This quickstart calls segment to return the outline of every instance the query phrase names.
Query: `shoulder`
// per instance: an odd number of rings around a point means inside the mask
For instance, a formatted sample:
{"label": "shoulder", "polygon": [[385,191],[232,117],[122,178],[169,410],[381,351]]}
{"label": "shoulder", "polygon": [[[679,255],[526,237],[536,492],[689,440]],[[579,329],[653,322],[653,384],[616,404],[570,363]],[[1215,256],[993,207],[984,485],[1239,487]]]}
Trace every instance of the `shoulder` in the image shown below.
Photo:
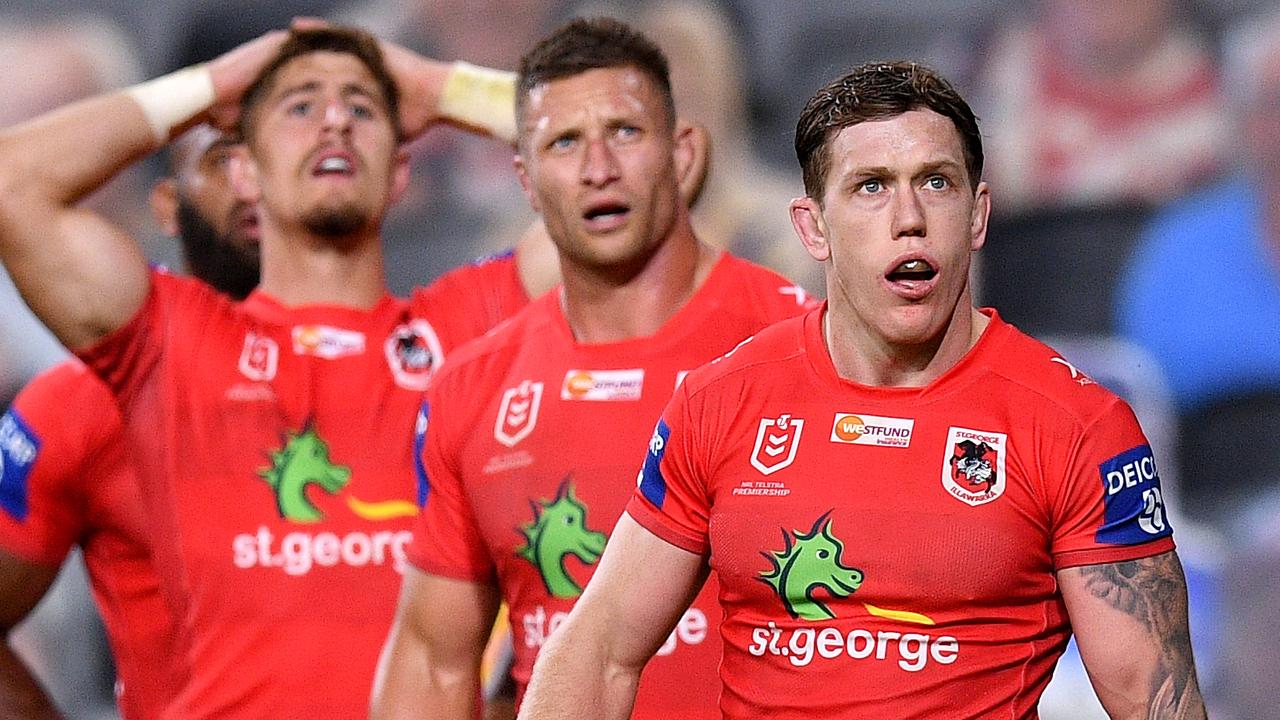
{"label": "shoulder", "polygon": [[463,344],[449,356],[439,372],[432,381],[433,388],[449,386],[467,388],[487,377],[500,375],[521,353],[527,350],[527,343],[544,335],[555,318],[554,311],[555,295],[551,293],[542,297],[483,335]]}
{"label": "shoulder", "polygon": [[791,280],[772,270],[724,252],[715,271],[726,279],[719,287],[719,291],[735,301],[755,307],[767,315],[780,319],[800,314],[817,306],[820,302]]}
{"label": "shoulder", "polygon": [[479,336],[526,306],[530,300],[521,282],[513,251],[488,256],[449,271],[427,286],[413,289],[410,303],[415,311],[427,317],[433,325],[438,325],[448,335],[457,337],[460,341]]}
{"label": "shoulder", "polygon": [[1058,416],[1082,428],[1119,405],[1128,406],[1119,396],[1095,380],[1052,347],[1020,331],[1016,327],[1001,320],[996,316],[989,331],[1000,332],[999,342],[991,350],[986,369],[1007,384],[1006,397],[1023,413],[1028,412]]}
{"label": "shoulder", "polygon": [[114,397],[105,383],[80,360],[72,358],[60,363],[37,375],[22,390],[14,400],[13,407],[26,420],[34,423],[64,425],[70,424],[81,425],[107,423],[118,427],[119,414]]}
{"label": "shoulder", "polygon": [[724,355],[691,372],[684,381],[685,390],[690,397],[707,393],[716,394],[741,392],[746,384],[776,377],[781,369],[803,358],[805,354],[805,323],[819,317],[822,309],[816,308],[805,314],[787,318],[773,324],[746,338]]}
{"label": "shoulder", "polygon": [[415,296],[434,298],[455,296],[477,292],[476,284],[509,286],[519,284],[514,251],[508,250],[503,252],[483,257],[444,273],[427,286],[414,289]]}

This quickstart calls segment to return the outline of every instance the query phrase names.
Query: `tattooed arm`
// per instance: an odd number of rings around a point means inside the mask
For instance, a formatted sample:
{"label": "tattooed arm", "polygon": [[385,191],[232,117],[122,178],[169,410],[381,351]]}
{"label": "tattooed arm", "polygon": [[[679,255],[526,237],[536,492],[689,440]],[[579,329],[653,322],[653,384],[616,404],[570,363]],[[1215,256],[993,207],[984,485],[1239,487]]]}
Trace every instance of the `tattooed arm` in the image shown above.
{"label": "tattooed arm", "polygon": [[1111,717],[1138,720],[1198,720],[1207,716],[1196,678],[1188,629],[1186,581],[1176,553],[1172,552],[1138,560],[1070,568],[1058,572],[1058,579],[1084,663],[1100,701]]}

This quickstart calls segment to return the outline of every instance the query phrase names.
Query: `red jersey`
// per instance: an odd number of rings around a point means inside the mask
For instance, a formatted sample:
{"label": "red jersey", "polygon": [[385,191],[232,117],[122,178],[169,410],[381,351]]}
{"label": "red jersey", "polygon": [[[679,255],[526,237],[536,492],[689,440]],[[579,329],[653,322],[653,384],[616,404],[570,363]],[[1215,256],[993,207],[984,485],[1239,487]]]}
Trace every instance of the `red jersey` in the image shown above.
{"label": "red jersey", "polygon": [[1129,407],[1044,346],[994,316],[983,336],[958,364],[924,388],[869,387],[843,380],[836,374],[822,334],[822,309],[771,328],[684,382],[659,421],[628,513],[649,530],[678,547],[711,556],[725,611],[722,705],[728,718],[1036,718],[1036,705],[1071,631],[1054,575],[1061,568],[1149,557],[1174,548],[1151,451]]}
{"label": "red jersey", "polygon": [[0,547],[28,561],[54,567],[60,566],[73,546],[80,545],[96,601],[107,632],[117,671],[117,703],[124,719],[157,718],[181,688],[183,664],[175,646],[176,622],[160,591],[159,581],[151,563],[148,523],[140,502],[137,481],[123,445],[119,411],[108,388],[79,361],[67,361],[37,376],[23,390],[0,421],[0,533]]}
{"label": "red jersey", "polygon": [[[567,615],[588,580],[637,480],[632,459],[644,451],[652,424],[687,371],[719,355],[768,324],[803,311],[804,294],[775,273],[724,254],[694,296],[655,335],[612,343],[584,344],[576,342],[561,309],[558,293],[549,293],[501,328],[457,353],[433,384],[418,429],[423,448],[421,504],[409,560],[428,573],[471,581],[497,583],[509,608],[516,652],[514,674],[521,699],[539,649]],[[714,583],[708,583],[643,675],[633,718],[718,718],[719,609],[714,604]]]}
{"label": "red jersey", "polygon": [[[393,617],[412,517],[416,512],[411,431],[426,383],[449,350],[491,328],[505,302],[523,301],[522,289],[490,280],[507,277],[506,260],[469,267],[406,301],[387,296],[369,310],[330,306],[286,307],[259,291],[237,304],[197,281],[154,272],[148,298],[134,319],[83,355],[117,393],[156,535],[156,558],[169,594],[180,604],[191,675],[174,718],[365,717],[377,658]],[[488,302],[486,292],[507,301]]]}

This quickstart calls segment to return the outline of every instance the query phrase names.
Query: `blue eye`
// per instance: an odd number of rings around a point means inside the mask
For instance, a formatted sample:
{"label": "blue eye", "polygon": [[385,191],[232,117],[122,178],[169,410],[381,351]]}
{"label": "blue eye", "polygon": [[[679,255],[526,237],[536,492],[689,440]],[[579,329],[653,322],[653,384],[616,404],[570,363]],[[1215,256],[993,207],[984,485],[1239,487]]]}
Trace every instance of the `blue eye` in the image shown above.
{"label": "blue eye", "polygon": [[287,114],[298,116],[305,116],[310,112],[312,105],[310,101],[301,101],[289,106],[287,110]]}
{"label": "blue eye", "polygon": [[950,186],[949,181],[944,177],[935,175],[926,180],[926,185],[930,188],[936,190],[943,190]]}
{"label": "blue eye", "polygon": [[372,119],[375,117],[375,113],[371,107],[364,105],[352,105],[350,111],[353,118],[364,120]]}
{"label": "blue eye", "polygon": [[883,184],[878,180],[872,178],[861,183],[859,187],[860,191],[868,193],[877,193],[883,189]]}

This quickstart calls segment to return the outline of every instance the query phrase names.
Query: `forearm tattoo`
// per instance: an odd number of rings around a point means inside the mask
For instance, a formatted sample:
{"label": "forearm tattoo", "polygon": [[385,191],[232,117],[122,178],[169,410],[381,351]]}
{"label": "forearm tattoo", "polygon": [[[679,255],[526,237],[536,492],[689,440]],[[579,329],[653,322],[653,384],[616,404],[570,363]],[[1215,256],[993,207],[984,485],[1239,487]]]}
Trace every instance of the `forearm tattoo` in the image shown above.
{"label": "forearm tattoo", "polygon": [[1154,557],[1080,568],[1088,591],[1137,621],[1158,641],[1160,656],[1150,686],[1147,720],[1176,720],[1205,718],[1205,712],[1196,677],[1187,621],[1187,601],[1185,576],[1175,553],[1169,552]]}

